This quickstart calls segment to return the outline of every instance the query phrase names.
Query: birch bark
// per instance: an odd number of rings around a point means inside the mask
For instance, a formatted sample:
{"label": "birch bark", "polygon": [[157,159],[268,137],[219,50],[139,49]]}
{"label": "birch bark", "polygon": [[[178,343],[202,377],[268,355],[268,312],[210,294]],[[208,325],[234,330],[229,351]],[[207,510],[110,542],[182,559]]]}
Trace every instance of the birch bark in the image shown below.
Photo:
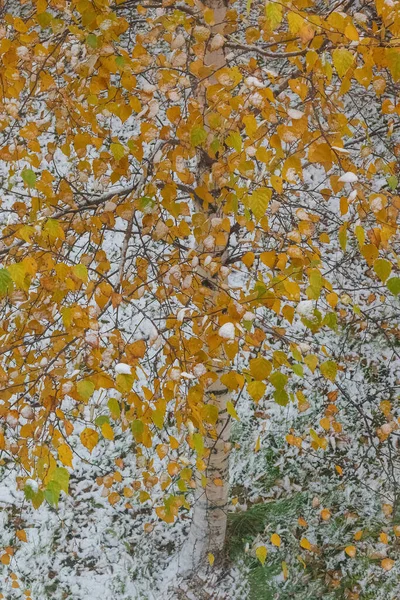
{"label": "birch bark", "polygon": [[[218,408],[218,418],[215,429],[216,436],[209,434],[205,440],[205,448],[210,452],[206,461],[207,467],[205,472],[198,472],[196,476],[196,490],[191,527],[180,557],[180,573],[189,573],[206,560],[209,553],[218,554],[222,549],[224,544],[227,522],[229,459],[230,417],[226,410],[227,403],[231,394],[221,380],[223,370],[219,365],[224,362],[225,357],[221,354],[220,361],[216,360],[214,364],[214,372],[217,377],[213,384],[206,390],[206,403],[213,404]],[[227,7],[223,0],[207,0],[203,6],[213,10],[214,24],[210,26],[210,37],[204,57],[204,65],[212,67],[213,73],[198,86],[196,93],[197,100],[203,109],[205,130],[208,130],[206,90],[208,86],[216,83],[215,73],[226,65],[224,47],[214,50],[210,48],[211,42],[216,34],[224,35]],[[217,188],[206,162],[199,155],[197,179],[201,183],[206,183],[210,190]],[[213,292],[209,300],[211,305],[216,306],[218,289],[224,279],[220,276],[213,279]],[[219,215],[207,213],[210,222]],[[207,273],[202,269],[201,276],[207,277]],[[202,255],[202,248],[198,248],[198,253]],[[222,249],[216,248],[217,253]]]}

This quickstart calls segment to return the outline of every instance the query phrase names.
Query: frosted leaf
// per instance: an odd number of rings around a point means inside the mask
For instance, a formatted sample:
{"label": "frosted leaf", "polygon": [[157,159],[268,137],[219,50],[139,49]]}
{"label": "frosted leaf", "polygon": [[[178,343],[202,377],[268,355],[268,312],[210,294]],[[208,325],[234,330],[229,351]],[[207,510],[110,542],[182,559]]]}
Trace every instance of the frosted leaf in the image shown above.
{"label": "frosted leaf", "polygon": [[34,412],[31,406],[25,406],[21,409],[20,413],[22,417],[26,419],[30,419],[34,416]]}
{"label": "frosted leaf", "polygon": [[199,363],[200,364],[196,364],[193,368],[193,371],[194,375],[198,378],[205,374],[207,371],[206,367],[203,364]]}
{"label": "frosted leaf", "polygon": [[233,323],[228,322],[221,326],[218,332],[219,336],[225,339],[230,340],[234,340],[235,338],[235,328]]}
{"label": "frosted leaf", "polygon": [[358,178],[356,174],[352,172],[345,172],[339,179],[339,181],[345,183],[356,183],[358,180]]}
{"label": "frosted leaf", "polygon": [[332,146],[332,149],[336,151],[337,152],[344,154],[348,154],[351,153],[347,149],[336,146]]}
{"label": "frosted leaf", "polygon": [[169,374],[170,379],[174,381],[179,381],[179,380],[181,376],[181,372],[179,368],[172,368]]}
{"label": "frosted leaf", "polygon": [[300,315],[310,319],[311,318],[313,318],[314,304],[315,303],[311,300],[307,300],[299,302],[296,308],[296,312]]}
{"label": "frosted leaf", "polygon": [[190,374],[186,372],[181,372],[181,378],[188,379],[188,380],[192,380],[196,378],[193,374]]}
{"label": "frosted leaf", "polygon": [[290,118],[295,120],[299,120],[300,119],[304,116],[304,112],[294,109],[288,109],[287,113]]}
{"label": "frosted leaf", "polygon": [[38,484],[35,480],[29,479],[28,479],[25,484],[25,486],[26,486],[33,490],[31,491],[37,492],[39,488]]}
{"label": "frosted leaf", "polygon": [[127,375],[131,374],[131,366],[125,363],[118,363],[115,367],[115,372],[118,374],[123,374]]}
{"label": "frosted leaf", "polygon": [[357,196],[357,190],[353,190],[349,195],[348,199],[350,200],[348,201],[353,201]]}
{"label": "frosted leaf", "polygon": [[248,321],[253,321],[256,317],[257,316],[253,313],[247,310],[243,316],[243,320]]}
{"label": "frosted leaf", "polygon": [[257,88],[261,89],[261,88],[265,87],[262,81],[261,81],[257,78],[253,76],[250,76],[245,79],[245,83],[247,87],[252,88]]}

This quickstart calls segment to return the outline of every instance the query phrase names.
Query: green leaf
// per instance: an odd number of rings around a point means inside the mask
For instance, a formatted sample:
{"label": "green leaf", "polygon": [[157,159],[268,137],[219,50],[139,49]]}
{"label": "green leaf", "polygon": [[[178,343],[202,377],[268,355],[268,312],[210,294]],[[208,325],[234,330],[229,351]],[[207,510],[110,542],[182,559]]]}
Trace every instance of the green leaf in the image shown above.
{"label": "green leaf", "polygon": [[225,140],[225,144],[229,147],[232,148],[238,152],[241,152],[242,148],[242,140],[241,136],[239,132],[231,132],[227,137]]}
{"label": "green leaf", "polygon": [[284,374],[279,371],[275,371],[269,378],[270,383],[277,389],[283,389],[286,385],[288,380],[288,376]]}
{"label": "green leaf", "polygon": [[267,548],[264,546],[258,546],[255,551],[257,559],[259,560],[262,565],[264,565],[267,557]]}
{"label": "green leaf", "polygon": [[165,411],[164,411],[160,409],[157,409],[152,411],[151,416],[153,422],[156,426],[158,429],[162,429],[164,425]]}
{"label": "green leaf", "polygon": [[93,382],[88,380],[82,380],[77,383],[77,390],[78,394],[80,397],[84,402],[88,402],[88,401],[92,395],[95,389],[95,386]]}
{"label": "green leaf", "polygon": [[89,34],[86,39],[86,42],[88,46],[94,49],[98,47],[98,39],[96,35],[94,34]]}
{"label": "green leaf", "polygon": [[393,176],[388,177],[387,182],[389,187],[392,191],[396,189],[398,185],[398,179],[396,176],[392,175]]}
{"label": "green leaf", "polygon": [[296,375],[300,377],[304,377],[304,370],[302,365],[297,363],[296,363],[291,366],[291,367],[293,371]]}
{"label": "green leaf", "polygon": [[352,65],[354,61],[354,57],[352,53],[348,50],[344,48],[336,48],[332,53],[333,63],[337,72],[339,77],[343,77],[347,72]]}
{"label": "green leaf", "polygon": [[339,229],[338,237],[340,246],[343,252],[347,251],[346,250],[347,244],[347,223],[344,223]]}
{"label": "green leaf", "polygon": [[44,13],[38,13],[34,16],[42,28],[44,29],[50,26],[51,22],[55,19],[54,18],[52,14],[47,12],[42,12]]}
{"label": "green leaf", "polygon": [[136,440],[138,441],[144,431],[144,426],[143,422],[137,419],[132,422],[131,426],[131,430]]}
{"label": "green leaf", "polygon": [[248,205],[251,210],[258,221],[263,217],[264,217],[270,200],[272,195],[272,190],[265,188],[260,188],[251,194],[248,200]]}
{"label": "green leaf", "polygon": [[119,392],[123,393],[127,393],[131,391],[134,381],[134,376],[129,374],[118,374],[116,378],[116,387]]}
{"label": "green leaf", "polygon": [[118,67],[121,68],[125,65],[125,60],[123,56],[118,56],[115,58],[115,62]]}
{"label": "green leaf", "polygon": [[213,404],[206,404],[202,409],[202,416],[206,422],[210,424],[215,425],[218,419],[219,413],[217,406]]}
{"label": "green leaf", "polygon": [[332,361],[326,361],[320,365],[320,370],[322,375],[327,379],[331,380],[332,382],[335,381],[337,373],[337,366],[336,362]]}
{"label": "green leaf", "polygon": [[17,288],[22,289],[26,291],[29,289],[30,284],[26,267],[23,262],[19,262],[21,263],[16,263],[9,266],[8,270],[11,276],[12,280],[17,287]]}
{"label": "green leaf", "polygon": [[281,406],[285,406],[287,405],[289,401],[289,397],[285,389],[279,389],[275,390],[274,394],[273,394],[275,402],[279,405]]}
{"label": "green leaf", "polygon": [[44,496],[48,503],[52,506],[53,506],[57,507],[58,505],[61,489],[60,485],[57,481],[51,480],[48,484],[44,493]]}
{"label": "green leaf", "polygon": [[43,228],[43,233],[47,235],[50,241],[54,241],[57,239],[65,239],[65,234],[58,220],[52,219],[48,219],[45,224]]}
{"label": "green leaf", "polygon": [[379,278],[382,282],[385,282],[389,276],[392,270],[392,265],[389,260],[383,259],[376,259],[374,262],[373,267],[375,272]]}
{"label": "green leaf", "polygon": [[110,150],[115,160],[121,160],[125,155],[125,149],[123,145],[119,143],[111,143],[110,146]]}
{"label": "green leaf", "polygon": [[204,442],[203,438],[200,433],[194,433],[193,436],[194,447],[197,454],[200,458],[203,455],[204,451]]}
{"label": "green leaf", "polygon": [[386,283],[386,285],[388,289],[393,295],[397,296],[400,292],[400,277],[391,277]]}
{"label": "green leaf", "polygon": [[207,133],[204,128],[200,127],[196,127],[191,130],[191,145],[195,147],[199,146],[205,142],[207,138]]}
{"label": "green leaf", "polygon": [[68,494],[70,475],[68,471],[65,467],[59,467],[54,470],[52,477],[52,480],[56,482],[59,486],[61,490]]}
{"label": "green leaf", "polygon": [[398,82],[400,79],[400,52],[398,48],[390,48],[386,50],[386,57],[389,69],[393,78],[394,82]]}
{"label": "green leaf", "polygon": [[280,24],[282,20],[283,14],[283,7],[275,2],[267,2],[265,9],[265,15],[271,30],[275,30]]}
{"label": "green leaf", "polygon": [[322,322],[322,325],[326,325],[327,326],[334,331],[337,331],[338,327],[337,322],[337,317],[336,313],[332,312],[328,312],[325,316]]}
{"label": "green leaf", "polygon": [[36,175],[33,170],[29,169],[24,169],[21,175],[23,180],[28,187],[35,187],[36,181]]}
{"label": "green leaf", "polygon": [[105,423],[110,424],[110,421],[108,416],[106,415],[101,415],[97,417],[95,421],[95,425],[100,428]]}
{"label": "green leaf", "polygon": [[141,210],[145,210],[148,208],[152,208],[155,206],[155,202],[153,198],[145,196],[144,196],[139,199],[140,205]]}
{"label": "green leaf", "polygon": [[86,266],[82,264],[78,264],[74,266],[72,270],[75,276],[85,282],[87,282],[88,278],[88,271]]}
{"label": "green leaf", "polygon": [[107,404],[112,418],[115,419],[119,418],[121,413],[120,407],[117,399],[115,398],[110,398]]}
{"label": "green leaf", "polygon": [[0,295],[3,296],[12,291],[13,287],[13,283],[12,278],[8,270],[3,268],[1,269],[0,270]]}

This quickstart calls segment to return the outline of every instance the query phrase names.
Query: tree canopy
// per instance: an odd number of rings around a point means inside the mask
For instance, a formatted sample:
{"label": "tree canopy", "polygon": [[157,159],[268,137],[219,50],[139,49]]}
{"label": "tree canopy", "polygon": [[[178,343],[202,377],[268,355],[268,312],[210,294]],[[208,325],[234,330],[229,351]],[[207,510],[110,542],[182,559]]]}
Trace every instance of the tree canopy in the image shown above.
{"label": "tree canopy", "polygon": [[[15,486],[32,508],[59,507],[83,464],[114,509],[150,508],[167,529],[186,520],[194,500],[210,493],[224,513],[233,512],[233,528],[243,503],[259,504],[261,529],[250,534],[250,552],[266,574],[271,553],[279,558],[278,598],[292,597],[297,574],[310,574],[326,587],[311,588],[316,597],[362,599],[398,596],[399,478],[399,314],[398,159],[399,155],[400,1],[394,0],[327,2],[316,0],[179,1],[39,0],[3,3],[0,30],[0,158],[1,171],[0,239],[0,437],[1,469],[15,474]],[[271,530],[267,500],[295,490],[313,496],[293,508],[296,525]],[[272,472],[280,464],[270,495],[247,481],[256,473]],[[16,542],[6,544],[0,559],[7,569],[28,533],[18,528]],[[229,477],[225,460],[234,464],[230,479],[242,489],[226,503]],[[102,466],[101,457],[112,449],[115,465]],[[217,552],[205,555],[212,570]],[[230,532],[239,545],[247,536]],[[321,504],[325,491],[330,505]]]}

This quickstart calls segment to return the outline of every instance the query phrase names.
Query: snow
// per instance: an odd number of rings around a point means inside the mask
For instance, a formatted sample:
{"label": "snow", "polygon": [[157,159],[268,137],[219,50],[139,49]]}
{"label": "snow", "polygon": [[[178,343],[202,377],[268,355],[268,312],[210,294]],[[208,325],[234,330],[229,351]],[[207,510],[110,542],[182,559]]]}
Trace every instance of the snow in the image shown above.
{"label": "snow", "polygon": [[219,336],[227,340],[234,340],[235,338],[235,327],[233,323],[229,322],[227,322],[219,328],[218,332]]}
{"label": "snow", "polygon": [[358,177],[355,173],[351,172],[345,172],[339,179],[339,181],[345,183],[354,183],[358,182]]}
{"label": "snow", "polygon": [[131,366],[125,363],[118,363],[115,367],[115,371],[117,374],[121,374],[130,375],[132,371]]}
{"label": "snow", "polygon": [[290,118],[295,120],[299,120],[300,119],[304,116],[304,112],[300,111],[296,109],[288,109],[287,113]]}
{"label": "snow", "polygon": [[296,308],[296,312],[300,315],[309,319],[314,317],[314,301],[310,300],[305,300],[299,302]]}
{"label": "snow", "polygon": [[29,479],[28,478],[24,484],[35,492],[37,492],[39,488],[38,484],[35,480]]}

